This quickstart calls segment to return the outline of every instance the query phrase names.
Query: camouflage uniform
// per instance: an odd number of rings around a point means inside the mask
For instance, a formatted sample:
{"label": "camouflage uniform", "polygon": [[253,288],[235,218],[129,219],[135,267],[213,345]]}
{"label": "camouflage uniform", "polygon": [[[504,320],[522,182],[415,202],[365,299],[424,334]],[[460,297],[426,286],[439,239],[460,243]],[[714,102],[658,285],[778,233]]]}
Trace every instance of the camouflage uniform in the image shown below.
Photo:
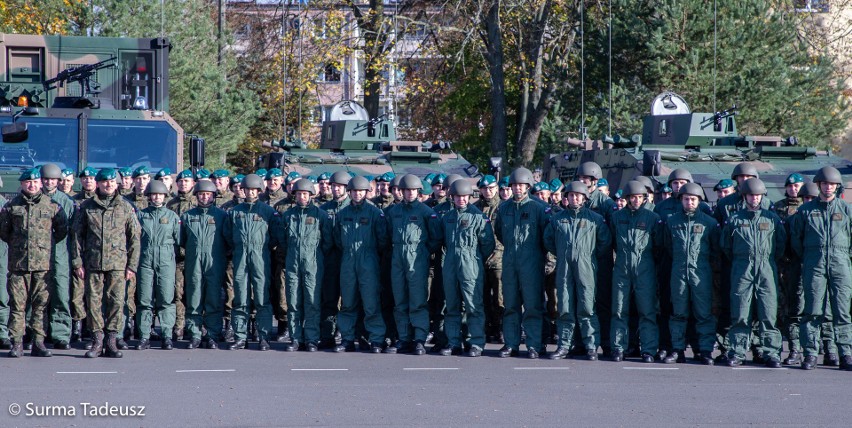
{"label": "camouflage uniform", "polygon": [[[135,320],[136,312],[136,303],[138,298],[137,293],[137,279],[136,277],[126,282],[125,310],[124,313],[127,320]],[[148,207],[148,198],[142,193],[133,192],[129,195],[125,196],[137,210],[138,213]],[[134,332],[128,331],[128,336]]]}
{"label": "camouflage uniform", "polygon": [[[84,279],[78,278],[72,274],[71,279],[71,305],[72,321],[79,321],[85,319],[87,315],[87,312],[85,302],[85,292],[86,288]],[[72,199],[75,205],[75,215],[79,210],[83,202],[92,198],[95,194],[95,192],[88,192],[82,191],[75,194]]]}
{"label": "camouflage uniform", "polygon": [[222,208],[223,206],[234,198],[234,194],[229,190],[223,191],[217,191],[215,198],[214,205],[217,207]]}
{"label": "camouflage uniform", "polygon": [[[111,333],[122,331],[121,314],[125,295],[125,270],[137,272],[140,254],[140,228],[132,205],[116,193],[111,196],[103,196],[99,194],[81,204],[73,221],[71,255],[72,265],[75,270],[82,267],[86,270],[87,314],[87,325],[93,333],[105,330]],[[106,321],[102,313],[106,312]]]}
{"label": "camouflage uniform", "polygon": [[[49,303],[49,272],[52,262],[52,249],[55,242],[64,240],[68,230],[67,217],[61,207],[44,194],[40,193],[30,196],[22,192],[4,206],[0,214],[0,238],[9,245],[9,262],[8,290],[10,298],[9,334],[14,342],[21,343],[27,327],[31,329],[36,343],[42,341],[45,335],[44,324],[45,313]],[[30,316],[27,324],[27,305],[30,305]]]}
{"label": "camouflage uniform", "polygon": [[[184,280],[184,273],[185,265],[183,249],[180,249],[177,259],[175,274],[175,293],[174,297],[175,309],[175,317],[174,332],[178,339],[182,338],[185,325]],[[176,213],[178,218],[198,204],[195,198],[191,193],[180,193],[167,202],[166,207]]]}
{"label": "camouflage uniform", "polygon": [[[54,241],[51,266],[50,315],[50,329],[51,339],[55,342],[61,342],[66,344],[70,342],[71,330],[70,283],[69,248],[70,240],[63,238]],[[70,226],[70,221],[73,217],[74,211],[74,204],[70,197],[55,189],[52,193],[45,192],[53,202],[60,206],[67,220],[66,227]]]}

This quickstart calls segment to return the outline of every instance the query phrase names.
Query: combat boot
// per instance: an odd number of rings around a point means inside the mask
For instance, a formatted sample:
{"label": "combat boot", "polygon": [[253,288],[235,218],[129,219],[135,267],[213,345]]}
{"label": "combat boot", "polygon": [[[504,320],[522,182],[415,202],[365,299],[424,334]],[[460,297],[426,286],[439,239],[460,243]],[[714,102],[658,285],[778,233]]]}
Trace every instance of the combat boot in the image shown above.
{"label": "combat boot", "polygon": [[840,370],[848,371],[852,371],[852,356],[846,355],[847,356],[843,356],[840,360],[839,365]]}
{"label": "combat boot", "polygon": [[258,341],[259,337],[258,338],[257,323],[255,318],[251,318],[249,322],[248,330],[247,335],[248,340]]}
{"label": "combat boot", "polygon": [[116,344],[117,344],[117,348],[121,350],[128,350],[129,348],[128,344],[126,342],[123,337],[117,337]]}
{"label": "combat boot", "polygon": [[191,338],[187,346],[187,349],[196,349],[201,347],[201,339],[199,338]]}
{"label": "combat boot", "polygon": [[20,358],[23,354],[23,343],[19,340],[10,340],[10,346],[11,350],[9,351],[8,356],[12,358]]}
{"label": "combat boot", "polygon": [[51,357],[52,355],[51,351],[47,349],[42,339],[34,339],[33,345],[30,356],[43,357]]}
{"label": "combat boot", "polygon": [[348,340],[343,340],[340,344],[336,345],[334,349],[334,352],[338,353],[349,352],[354,352],[355,350],[355,346],[353,342]]}
{"label": "combat boot", "polygon": [[623,361],[625,356],[623,352],[619,350],[613,350],[611,356],[611,360],[615,362],[621,362]]}
{"label": "combat boot", "polygon": [[0,339],[0,349],[4,350],[8,350],[12,348],[12,344],[9,338],[2,338],[4,339]]}
{"label": "combat boot", "polygon": [[294,352],[299,350],[300,346],[299,342],[297,341],[291,341],[291,342],[287,344],[284,348],[285,352]]}
{"label": "combat boot", "polygon": [[162,342],[161,345],[161,349],[164,350],[173,350],[174,344],[173,346],[173,341],[171,338],[165,337]]}
{"label": "combat boot", "polygon": [[261,338],[258,345],[258,350],[263,351],[267,351],[271,348],[268,342],[265,338]]}
{"label": "combat boot", "polygon": [[823,359],[823,365],[826,366],[834,367],[839,365],[839,359],[837,354],[833,353],[826,353]]}
{"label": "combat boot", "polygon": [[647,352],[643,352],[640,357],[642,362],[645,363],[654,363],[655,359],[654,354]]}
{"label": "combat boot", "polygon": [[549,355],[549,359],[554,360],[559,360],[564,359],[570,354],[570,350],[568,348],[559,346],[554,352]]}
{"label": "combat boot", "polygon": [[70,346],[68,342],[63,341],[59,340],[61,341],[55,341],[53,344],[53,348],[57,350],[66,350],[70,349]]}
{"label": "combat boot", "polygon": [[797,365],[801,364],[802,360],[802,355],[799,351],[795,350],[791,350],[787,358],[783,360],[783,364],[788,365]]}
{"label": "combat boot", "polygon": [[246,345],[246,340],[242,339],[235,342],[228,346],[229,351],[230,350],[238,350],[245,349],[247,344]]}
{"label": "combat boot", "polygon": [[686,362],[683,355],[683,351],[677,350],[671,350],[665,358],[661,361],[666,364],[672,364]]}
{"label": "combat boot", "polygon": [[234,331],[229,319],[225,318],[225,327],[222,334],[222,341],[228,343],[235,342]]}
{"label": "combat boot", "polygon": [[414,348],[412,352],[413,355],[424,355],[426,354],[426,350],[423,342],[421,341],[416,341],[415,344]]}
{"label": "combat boot", "polygon": [[700,352],[700,356],[701,362],[703,365],[707,365],[711,366],[715,364],[715,361],[713,357],[711,352],[703,351],[704,352]]}
{"label": "combat boot", "polygon": [[811,370],[815,369],[817,362],[817,358],[814,356],[805,356],[802,361],[800,367],[804,370]]}
{"label": "combat boot", "polygon": [[91,343],[91,347],[89,351],[84,355],[88,358],[96,358],[101,356],[103,349],[103,344],[104,336],[102,331],[98,331],[100,332],[95,333]]}
{"label": "combat boot", "polygon": [[503,346],[499,351],[499,357],[504,358],[513,357],[518,355],[518,351],[515,349],[509,346]]}
{"label": "combat boot", "polygon": [[777,357],[766,357],[764,365],[768,368],[782,368],[782,364],[779,358]]}
{"label": "combat boot", "polygon": [[112,358],[123,358],[123,353],[118,349],[117,342],[117,332],[110,332],[107,337],[106,349],[104,353],[104,356]]}
{"label": "combat boot", "polygon": [[150,340],[148,339],[141,339],[136,346],[136,350],[146,350],[150,349]]}

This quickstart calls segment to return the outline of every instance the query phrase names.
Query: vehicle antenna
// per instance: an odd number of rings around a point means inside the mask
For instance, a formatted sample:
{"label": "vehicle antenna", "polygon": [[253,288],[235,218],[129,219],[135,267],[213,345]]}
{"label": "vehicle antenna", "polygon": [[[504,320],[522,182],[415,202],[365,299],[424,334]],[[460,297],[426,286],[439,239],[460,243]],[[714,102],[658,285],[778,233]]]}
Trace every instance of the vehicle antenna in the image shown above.
{"label": "vehicle antenna", "polygon": [[581,121],[579,129],[580,139],[585,140],[586,139],[585,118],[584,73],[584,5],[581,1],[580,6],[580,31],[581,41],[580,45],[581,51],[580,57],[581,63]]}
{"label": "vehicle antenna", "polygon": [[608,129],[608,135],[612,135],[612,114],[613,104],[612,100],[613,96],[612,81],[612,2],[613,1],[609,0],[608,34],[609,36],[609,49],[608,53],[609,57],[609,64],[608,79],[609,88]]}
{"label": "vehicle antenna", "polygon": [[716,112],[716,98],[717,88],[716,84],[717,72],[717,0],[714,0],[713,7],[714,5],[714,46],[713,44],[714,50],[713,77],[713,111]]}

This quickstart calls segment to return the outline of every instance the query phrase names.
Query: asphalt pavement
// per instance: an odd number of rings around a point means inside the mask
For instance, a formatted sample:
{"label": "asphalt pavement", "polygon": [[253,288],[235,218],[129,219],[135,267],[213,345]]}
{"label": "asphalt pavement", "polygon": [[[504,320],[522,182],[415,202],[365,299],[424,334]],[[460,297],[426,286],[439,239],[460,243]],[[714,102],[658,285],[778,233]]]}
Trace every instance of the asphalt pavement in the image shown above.
{"label": "asphalt pavement", "polygon": [[55,351],[52,358],[23,357],[19,359],[0,357],[2,392],[0,403],[0,426],[157,426],[161,427],[280,426],[692,426],[792,425],[843,426],[849,421],[849,395],[852,373],[824,367],[808,372],[796,368],[768,369],[753,364],[738,368],[704,366],[694,363],[672,365],[646,364],[631,359],[625,362],[512,358],[502,359],[496,356],[497,345],[489,345],[482,358],[430,355],[426,356],[320,352],[283,352],[283,344],[274,343],[272,351],[242,350],[186,350],[183,340],[174,351],[155,349],[145,351],[125,350],[123,359],[86,359],[81,345],[69,351]]}

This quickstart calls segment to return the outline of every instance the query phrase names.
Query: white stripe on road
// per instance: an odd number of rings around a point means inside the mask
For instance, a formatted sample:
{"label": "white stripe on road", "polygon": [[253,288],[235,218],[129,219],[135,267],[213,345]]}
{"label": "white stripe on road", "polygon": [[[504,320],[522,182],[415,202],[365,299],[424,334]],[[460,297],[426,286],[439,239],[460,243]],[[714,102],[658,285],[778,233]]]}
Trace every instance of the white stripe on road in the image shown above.
{"label": "white stripe on road", "polygon": [[735,367],[731,369],[734,370],[788,370],[788,368],[781,367],[781,368],[758,367]]}
{"label": "white stripe on road", "polygon": [[116,374],[119,372],[115,371],[81,371],[77,372],[69,371],[58,371],[57,374]]}
{"label": "white stripe on road", "polygon": [[568,370],[571,368],[569,367],[514,367],[514,370]]}
{"label": "white stripe on road", "polygon": [[420,367],[416,368],[403,368],[404,371],[411,371],[430,370],[459,370],[458,368],[444,367]]}
{"label": "white stripe on road", "polygon": [[176,373],[183,373],[204,372],[235,372],[235,369],[192,369],[190,370],[175,370]]}
{"label": "white stripe on road", "polygon": [[679,368],[675,367],[640,367],[630,366],[626,366],[621,368],[628,370],[679,370]]}
{"label": "white stripe on road", "polygon": [[348,371],[348,369],[346,368],[294,368],[290,370],[293,371]]}

